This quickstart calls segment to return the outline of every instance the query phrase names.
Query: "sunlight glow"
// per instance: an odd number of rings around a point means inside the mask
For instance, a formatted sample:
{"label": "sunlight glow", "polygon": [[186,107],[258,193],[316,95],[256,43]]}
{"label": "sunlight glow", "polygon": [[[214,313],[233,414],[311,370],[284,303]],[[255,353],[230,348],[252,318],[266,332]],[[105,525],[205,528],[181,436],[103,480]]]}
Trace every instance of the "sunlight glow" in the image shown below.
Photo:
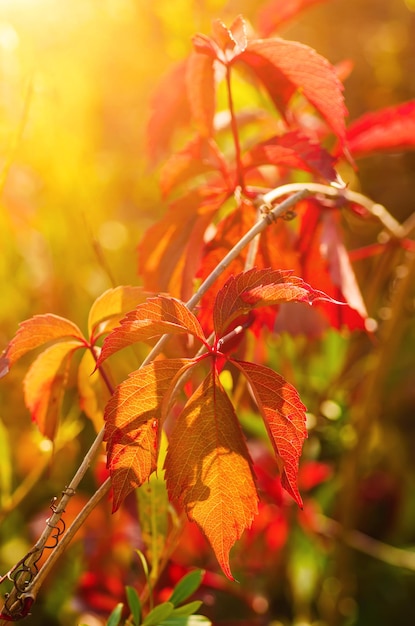
{"label": "sunlight glow", "polygon": [[13,52],[18,47],[19,43],[19,37],[16,31],[11,24],[7,23],[0,23],[0,48],[6,51]]}

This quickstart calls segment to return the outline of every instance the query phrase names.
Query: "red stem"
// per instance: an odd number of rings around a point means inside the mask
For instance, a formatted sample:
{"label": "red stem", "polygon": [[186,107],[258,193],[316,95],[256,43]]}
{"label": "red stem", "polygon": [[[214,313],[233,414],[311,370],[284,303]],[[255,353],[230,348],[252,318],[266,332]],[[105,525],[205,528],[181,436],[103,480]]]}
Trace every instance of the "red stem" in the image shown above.
{"label": "red stem", "polygon": [[[114,388],[105,371],[105,370],[102,365],[101,365],[97,367],[97,368],[103,380],[104,381],[111,396],[114,394]],[[96,349],[94,345],[90,344],[88,346],[95,361],[97,363],[98,358],[96,353]]]}
{"label": "red stem", "polygon": [[231,68],[227,65],[226,72],[226,81],[228,97],[228,102],[231,119],[231,127],[235,149],[235,157],[237,177],[237,184],[243,192],[245,188],[244,179],[244,175],[241,158],[241,150],[237,124],[233,102],[231,86]]}

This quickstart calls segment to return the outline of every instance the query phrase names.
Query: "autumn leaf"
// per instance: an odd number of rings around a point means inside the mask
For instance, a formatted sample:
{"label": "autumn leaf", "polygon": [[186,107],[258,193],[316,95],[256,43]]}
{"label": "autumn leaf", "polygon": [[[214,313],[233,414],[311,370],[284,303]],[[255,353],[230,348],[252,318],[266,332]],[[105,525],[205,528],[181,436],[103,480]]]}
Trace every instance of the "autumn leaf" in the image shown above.
{"label": "autumn leaf", "polygon": [[53,441],[56,434],[63,395],[71,357],[75,351],[84,345],[77,341],[62,341],[51,346],[42,352],[31,365],[23,381],[25,403],[31,414],[32,419],[37,425],[42,435]]}
{"label": "autumn leaf", "polygon": [[140,286],[118,286],[106,291],[97,298],[90,309],[88,320],[88,330],[90,337],[97,334],[98,327],[105,326],[99,329],[100,332],[109,332],[119,320],[120,316],[124,315],[146,299],[149,294],[146,294]]}
{"label": "autumn leaf", "polygon": [[[245,201],[234,211],[219,222],[215,237],[207,243],[204,250],[202,262],[197,275],[202,280],[212,272],[228,252],[253,225],[258,218],[258,211],[252,204]],[[294,234],[283,220],[278,220],[267,228],[260,236],[255,266],[260,269],[264,268],[275,267],[282,269],[293,269],[298,274],[300,270],[296,241]],[[215,294],[209,290],[204,296],[202,300],[198,318],[208,335],[213,329],[211,312],[214,306]],[[243,272],[246,259],[246,249],[235,259],[221,275],[216,282],[217,292],[221,289],[230,276]],[[264,324],[268,326],[275,319],[276,311],[271,312],[270,308],[265,308],[258,312],[251,329],[257,333]]]}
{"label": "autumn leaf", "polygon": [[150,159],[155,162],[169,151],[175,131],[182,126],[188,125],[191,118],[189,101],[187,95],[186,71],[188,59],[175,64],[170,71],[163,76],[151,100],[152,112],[147,128],[147,146]]}
{"label": "autumn leaf", "polygon": [[45,314],[43,315],[37,315],[21,323],[14,337],[9,343],[2,357],[4,365],[3,375],[7,373],[8,369],[20,358],[30,351],[52,341],[61,340],[65,338],[75,338],[85,344],[85,340],[78,326],[66,319],[53,314]]}
{"label": "autumn leaf", "polygon": [[256,513],[258,501],[250,458],[243,435],[232,405],[221,385],[217,373],[211,373],[193,394],[175,423],[171,436],[165,464],[167,485],[170,499],[184,507],[189,519],[197,523],[207,537],[224,572],[229,578],[233,579],[229,563],[229,552],[234,543],[251,524]]}
{"label": "autumn leaf", "polygon": [[351,330],[365,329],[365,320],[368,316],[362,295],[344,245],[343,238],[338,221],[340,216],[331,210],[324,207],[314,200],[308,200],[304,202],[305,209],[302,213],[298,241],[298,249],[300,256],[303,277],[336,301],[344,301],[348,304],[344,306],[333,305],[330,301],[318,303],[318,310],[322,312],[333,328],[339,329],[345,326]]}
{"label": "autumn leaf", "polygon": [[213,133],[213,125],[216,103],[216,81],[214,67],[214,59],[204,54],[200,54],[195,51],[188,57],[186,69],[186,82],[187,94],[190,110],[192,120],[198,133],[203,137],[212,137]]}
{"label": "autumn leaf", "polygon": [[261,7],[258,14],[258,30],[262,36],[266,37],[279,28],[288,21],[296,17],[304,10],[325,0],[271,0]]}
{"label": "autumn leaf", "polygon": [[298,466],[304,440],[307,436],[305,421],[305,407],[302,403],[296,389],[281,376],[269,368],[262,365],[230,359],[233,364],[238,367],[248,380],[260,412],[262,416],[275,452],[278,458],[282,460],[282,485],[294,499],[301,508],[302,500],[297,487]]}
{"label": "autumn leaf", "polygon": [[232,55],[241,53],[246,49],[247,43],[247,30],[245,20],[240,14],[228,29],[221,20],[218,19],[213,21],[213,34],[215,41],[217,41],[222,51],[228,51],[232,53]]}
{"label": "autumn leaf", "polygon": [[144,235],[139,246],[139,274],[143,277],[144,288],[151,291],[164,291],[184,300],[193,283],[185,277],[191,275],[192,280],[198,266],[203,246],[203,236],[207,227],[229,194],[222,189],[218,190],[210,190],[196,189],[189,192],[186,196],[182,197],[170,204],[167,212],[163,218],[150,227]]}
{"label": "autumn leaf", "polygon": [[347,130],[347,140],[350,151],[355,158],[360,158],[371,155],[372,153],[397,151],[411,149],[415,149],[415,100],[401,104],[365,114],[352,123]]}
{"label": "autumn leaf", "polygon": [[217,337],[221,337],[233,319],[248,312],[254,308],[295,301],[311,304],[318,300],[333,300],[321,291],[315,290],[300,278],[294,276],[290,270],[253,269],[229,278],[216,297],[213,315],[214,326]]}
{"label": "autumn leaf", "polygon": [[302,133],[298,131],[292,131],[280,136],[273,137],[263,142],[256,144],[253,148],[243,155],[242,162],[244,169],[266,165],[273,165],[313,172],[325,180],[332,182],[338,179],[337,171],[333,168],[336,159],[317,143],[311,140]]}
{"label": "autumn leaf", "polygon": [[214,171],[223,174],[225,184],[228,176],[228,170],[225,158],[214,140],[198,136],[189,142],[181,151],[177,152],[170,157],[161,169],[160,178],[160,185],[163,195],[168,195],[175,187],[191,178],[210,171]]}
{"label": "autumn leaf", "polygon": [[246,23],[242,16],[238,16],[229,29],[222,21],[218,19],[213,21],[213,38],[207,36],[203,34],[196,34],[192,39],[194,47],[200,54],[219,62],[219,67],[214,68],[218,71],[222,65],[225,66],[237,55],[244,51],[247,45]]}
{"label": "autumn leaf", "polygon": [[[197,277],[202,281],[214,270],[229,251],[239,240],[254,224],[256,220],[256,212],[250,203],[244,203],[218,223],[215,235],[204,247],[202,259],[197,272]],[[198,318],[207,335],[213,330],[212,318],[212,314],[215,298],[215,294],[212,290],[208,290],[202,299]],[[218,291],[221,288],[231,274],[237,274],[243,271],[246,255],[246,249],[221,273],[215,284]]]}
{"label": "autumn leaf", "polygon": [[125,347],[137,342],[143,342],[166,333],[173,334],[179,334],[188,333],[199,339],[201,343],[205,341],[204,333],[196,317],[189,310],[183,302],[167,296],[158,296],[149,299],[144,303],[139,305],[122,319],[119,326],[114,329],[105,339],[97,363],[97,368],[110,356]]}
{"label": "autumn leaf", "polygon": [[358,312],[362,319],[366,319],[368,315],[367,309],[348,255],[344,242],[344,237],[340,229],[339,216],[329,212],[324,212],[322,216],[321,249],[324,250],[325,256],[328,261],[329,272],[334,284],[340,287],[342,295],[351,308]]}
{"label": "autumn leaf", "polygon": [[172,389],[172,381],[180,370],[185,370],[194,364],[193,360],[179,359],[165,359],[161,361],[156,361],[134,372],[117,387],[106,407],[104,415],[105,423],[104,439],[107,443],[107,464],[111,477],[114,497],[113,510],[117,510],[124,499],[129,493],[146,481],[157,466],[158,441],[161,426],[163,401],[167,401],[168,396]]}
{"label": "autumn leaf", "polygon": [[245,51],[234,57],[233,62],[241,62],[248,66],[264,85],[278,110],[285,117],[287,105],[295,91],[299,91],[318,111],[340,141],[343,146],[346,140],[345,119],[347,113],[342,92],[343,86],[338,78],[334,67],[313,49],[303,44],[276,38],[265,40],[251,40]]}

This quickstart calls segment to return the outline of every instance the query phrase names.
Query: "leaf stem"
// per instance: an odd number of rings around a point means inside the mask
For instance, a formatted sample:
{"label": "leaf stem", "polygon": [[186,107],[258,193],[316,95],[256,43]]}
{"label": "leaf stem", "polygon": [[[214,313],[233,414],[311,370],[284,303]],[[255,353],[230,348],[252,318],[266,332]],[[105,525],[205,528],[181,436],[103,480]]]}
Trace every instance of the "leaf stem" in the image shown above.
{"label": "leaf stem", "polygon": [[65,532],[57,546],[52,552],[47,560],[31,584],[27,588],[26,593],[36,598],[36,596],[44,580],[56,562],[91,512],[110,490],[111,486],[111,481],[108,477],[105,481],[91,497],[73,521],[67,531]]}
{"label": "leaf stem", "polygon": [[[53,514],[46,522],[45,529],[24,560],[25,567],[20,575],[15,577],[15,585],[7,600],[7,606],[11,607],[15,603],[29,595],[35,598],[42,582],[51,568],[90,512],[110,489],[111,483],[109,479],[95,492],[76,518],[68,528],[42,567],[28,583],[27,576],[28,571],[36,570],[35,565],[45,548],[46,544],[52,533],[56,529],[59,522],[71,497],[76,493],[77,488],[91,464],[103,441],[104,435],[103,427],[89,449],[70,483],[63,491],[59,503],[52,508]],[[114,389],[103,367],[99,367],[100,373],[111,394],[113,395]],[[97,356],[94,347],[90,345],[89,348],[96,362]],[[23,594],[18,590],[25,589]],[[0,620],[0,626],[2,626],[2,620]]]}
{"label": "leaf stem", "polygon": [[334,537],[340,539],[351,548],[377,559],[392,566],[407,569],[413,572],[415,571],[415,552],[410,550],[406,550],[386,544],[355,529],[351,529],[344,532],[341,525],[336,521],[323,515],[318,515],[316,532],[326,537]]}
{"label": "leaf stem", "polygon": [[406,230],[387,210],[384,206],[372,200],[363,194],[347,189],[340,189],[336,187],[317,183],[310,182],[308,183],[291,183],[278,187],[264,195],[267,202],[272,203],[278,198],[284,195],[290,194],[305,188],[306,187],[310,193],[316,194],[320,193],[332,198],[343,198],[349,202],[353,202],[363,207],[372,215],[377,218],[388,232],[397,238],[403,238],[406,234]]}

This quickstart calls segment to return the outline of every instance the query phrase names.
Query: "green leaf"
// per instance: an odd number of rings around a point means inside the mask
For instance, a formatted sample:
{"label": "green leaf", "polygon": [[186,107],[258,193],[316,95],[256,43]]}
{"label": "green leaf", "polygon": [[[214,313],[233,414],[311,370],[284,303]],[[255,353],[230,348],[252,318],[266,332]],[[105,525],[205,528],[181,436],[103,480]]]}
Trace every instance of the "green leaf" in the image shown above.
{"label": "green leaf", "polygon": [[194,614],[200,608],[203,603],[202,601],[198,600],[191,602],[179,607],[175,608],[173,612],[174,616],[189,616]]}
{"label": "green leaf", "polygon": [[143,623],[143,626],[160,626],[166,618],[168,618],[172,613],[174,609],[174,605],[170,602],[166,602],[157,606],[148,614]]}
{"label": "green leaf", "polygon": [[134,626],[139,626],[141,619],[141,602],[137,592],[133,587],[127,586],[126,589],[126,593],[128,601],[128,605],[134,620]]}
{"label": "green leaf", "polygon": [[108,618],[106,626],[118,626],[120,622],[123,608],[124,607],[123,603],[119,603],[114,609]]}
{"label": "green leaf", "polygon": [[145,574],[147,584],[151,583],[150,582],[148,565],[145,557],[143,553],[138,549],[137,548],[136,552],[139,558],[143,568],[144,576]]}
{"label": "green leaf", "polygon": [[192,595],[199,587],[202,581],[204,575],[204,571],[198,569],[188,573],[179,581],[175,587],[169,600],[176,607]]}

